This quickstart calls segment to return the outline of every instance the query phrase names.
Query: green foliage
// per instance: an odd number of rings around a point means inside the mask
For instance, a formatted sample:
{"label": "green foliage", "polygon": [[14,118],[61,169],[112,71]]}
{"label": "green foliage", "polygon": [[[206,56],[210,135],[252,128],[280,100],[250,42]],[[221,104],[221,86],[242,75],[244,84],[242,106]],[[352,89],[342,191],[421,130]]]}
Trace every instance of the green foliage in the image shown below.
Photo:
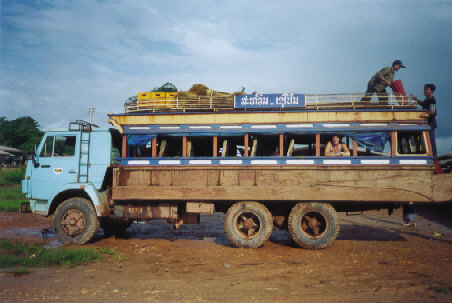
{"label": "green foliage", "polygon": [[21,192],[21,187],[16,186],[14,187],[4,187],[0,188],[0,201],[9,200],[26,200],[25,196],[26,195]]}
{"label": "green foliage", "polygon": [[0,117],[0,145],[2,145],[20,149],[24,151],[25,154],[32,154],[34,150],[35,145],[39,144],[40,140],[44,133],[39,130],[39,123],[29,116],[23,116],[25,117],[20,117],[14,120],[8,121],[5,117]]}
{"label": "green foliage", "polygon": [[25,194],[21,193],[21,189],[20,185],[15,187],[0,187],[0,211],[9,212],[16,212],[20,211],[21,203],[27,201]]}
{"label": "green foliage", "polygon": [[0,240],[0,268],[7,268],[15,266],[27,266],[32,267],[58,265],[73,266],[100,261],[102,257],[98,250],[94,248],[67,248],[63,247],[58,249],[46,248],[39,244],[31,243],[23,241],[14,242],[10,240]]}
{"label": "green foliage", "polygon": [[2,200],[4,201],[0,201],[0,211],[3,212],[16,212],[20,211],[21,203],[25,201],[23,200]]}
{"label": "green foliage", "polygon": [[21,180],[25,179],[26,166],[23,166],[19,168],[0,168],[0,185],[2,185],[21,184]]}

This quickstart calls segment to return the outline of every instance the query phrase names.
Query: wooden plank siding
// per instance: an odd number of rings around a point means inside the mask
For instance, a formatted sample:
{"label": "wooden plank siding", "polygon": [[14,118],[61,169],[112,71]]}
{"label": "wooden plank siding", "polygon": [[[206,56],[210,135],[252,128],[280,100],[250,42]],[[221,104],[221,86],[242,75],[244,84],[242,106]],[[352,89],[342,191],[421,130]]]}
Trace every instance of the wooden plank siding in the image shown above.
{"label": "wooden plank siding", "polygon": [[112,200],[157,200],[192,201],[217,201],[221,200],[240,201],[244,200],[263,201],[298,201],[363,202],[439,202],[452,201],[452,190],[435,193],[435,188],[451,188],[446,184],[452,184],[452,175],[433,175],[434,167],[398,166],[371,166],[352,166],[342,167],[338,166],[280,167],[263,166],[258,168],[254,167],[185,167],[181,166],[163,167],[114,167]]}
{"label": "wooden plank siding", "polygon": [[411,110],[413,111],[343,111],[339,112],[331,111],[305,111],[283,112],[244,112],[222,113],[190,113],[176,114],[172,113],[158,114],[127,115],[127,114],[110,115],[109,122],[122,132],[123,132],[122,126],[129,125],[153,125],[160,124],[164,125],[179,124],[231,124],[250,123],[251,121],[256,124],[261,123],[277,124],[278,123],[294,123],[347,122],[361,122],[363,123],[372,121],[372,123],[395,122],[426,123],[425,111]]}

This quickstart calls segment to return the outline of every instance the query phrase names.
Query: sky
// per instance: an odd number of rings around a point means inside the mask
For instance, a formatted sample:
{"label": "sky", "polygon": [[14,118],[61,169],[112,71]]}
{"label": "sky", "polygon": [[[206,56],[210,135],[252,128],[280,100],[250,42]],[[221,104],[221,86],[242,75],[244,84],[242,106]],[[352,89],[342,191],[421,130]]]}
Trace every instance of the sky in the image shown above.
{"label": "sky", "polygon": [[201,83],[214,90],[234,92],[245,86],[246,92],[273,93],[290,92],[312,94],[347,93],[364,92],[372,75],[398,58],[407,66],[397,72],[395,78],[402,80],[406,93],[418,96],[422,101],[424,83],[434,83],[437,87],[435,94],[438,112],[437,142],[439,153],[452,152],[452,1],[376,0],[307,1],[303,0],[286,1],[218,0],[214,1],[92,0],[1,0],[1,38],[0,115],[12,120],[22,116],[30,116],[37,120],[42,130],[58,127],[67,127],[68,123],[77,119],[89,120],[88,108],[94,108],[93,123],[108,127],[106,113],[124,113],[124,103],[129,97],[170,82],[180,90],[189,90],[193,84]]}

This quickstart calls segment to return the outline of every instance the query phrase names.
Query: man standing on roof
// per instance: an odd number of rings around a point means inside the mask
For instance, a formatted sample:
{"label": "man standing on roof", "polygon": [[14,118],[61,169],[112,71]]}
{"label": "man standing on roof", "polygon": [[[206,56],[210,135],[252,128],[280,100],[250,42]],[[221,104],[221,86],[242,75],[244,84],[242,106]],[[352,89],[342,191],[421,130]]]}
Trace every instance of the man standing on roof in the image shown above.
{"label": "man standing on roof", "polygon": [[421,101],[411,94],[410,97],[418,103],[423,109],[427,110],[428,115],[428,123],[430,127],[430,132],[429,130],[431,144],[432,144],[433,155],[436,157],[437,153],[435,135],[435,129],[437,128],[436,113],[436,100],[433,94],[437,87],[433,84],[424,84],[424,96],[426,97],[424,101]]}
{"label": "man standing on roof", "polygon": [[370,79],[368,83],[368,87],[364,97],[360,101],[370,101],[374,93],[377,93],[378,98],[380,104],[387,104],[387,100],[388,100],[387,96],[386,87],[391,85],[394,80],[394,76],[396,71],[397,71],[401,68],[405,68],[401,60],[395,60],[391,67],[386,67],[382,69],[378,72]]}

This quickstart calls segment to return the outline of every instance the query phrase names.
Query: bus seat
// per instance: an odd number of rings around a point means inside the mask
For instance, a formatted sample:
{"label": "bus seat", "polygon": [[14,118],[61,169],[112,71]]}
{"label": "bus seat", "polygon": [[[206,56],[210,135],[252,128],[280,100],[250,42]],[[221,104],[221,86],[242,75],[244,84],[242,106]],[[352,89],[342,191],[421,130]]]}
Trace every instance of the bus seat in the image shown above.
{"label": "bus seat", "polygon": [[257,150],[258,141],[257,139],[253,139],[252,149],[251,150],[251,155],[249,156],[256,156]]}
{"label": "bus seat", "polygon": [[222,149],[221,157],[225,157],[227,156],[228,144],[228,140],[223,140]]}
{"label": "bus seat", "polygon": [[166,141],[165,139],[161,141],[159,150],[158,157],[162,157],[166,155],[166,151],[167,147],[166,149],[167,143],[166,145]]}
{"label": "bus seat", "polygon": [[292,156],[294,149],[294,139],[291,139],[290,142],[287,152],[287,156]]}

